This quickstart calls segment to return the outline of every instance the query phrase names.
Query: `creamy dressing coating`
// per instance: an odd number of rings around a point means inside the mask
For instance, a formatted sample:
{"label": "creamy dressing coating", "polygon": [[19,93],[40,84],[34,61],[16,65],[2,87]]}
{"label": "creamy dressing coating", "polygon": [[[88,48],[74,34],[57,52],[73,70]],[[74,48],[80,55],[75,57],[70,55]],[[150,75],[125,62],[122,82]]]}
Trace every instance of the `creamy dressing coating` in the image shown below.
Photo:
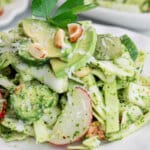
{"label": "creamy dressing coating", "polygon": [[16,130],[20,132],[24,131],[25,127],[24,129],[24,124],[22,120],[19,120],[16,125]]}

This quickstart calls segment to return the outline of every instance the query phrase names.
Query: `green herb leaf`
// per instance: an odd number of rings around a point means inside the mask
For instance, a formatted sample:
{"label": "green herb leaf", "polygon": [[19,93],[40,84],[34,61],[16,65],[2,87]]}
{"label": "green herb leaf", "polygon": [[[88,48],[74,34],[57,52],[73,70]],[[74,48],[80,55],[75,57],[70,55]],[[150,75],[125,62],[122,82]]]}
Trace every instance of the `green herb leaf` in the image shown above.
{"label": "green herb leaf", "polygon": [[71,12],[64,12],[64,13],[57,16],[52,19],[52,20],[55,22],[51,24],[53,24],[63,28],[67,26],[67,24],[74,22],[76,22],[77,18],[77,15],[76,15]]}
{"label": "green herb leaf", "polygon": [[57,10],[55,14],[55,16],[57,16],[64,13],[64,12],[68,12],[72,11],[72,9],[78,6],[84,5],[84,1],[82,0],[68,0],[60,6]]}
{"label": "green herb leaf", "polygon": [[32,3],[32,15],[38,17],[45,17],[45,18],[49,17],[50,14],[54,8],[58,0],[33,0]]}
{"label": "green herb leaf", "polygon": [[43,17],[45,18],[48,23],[49,21],[49,23],[59,27],[66,27],[68,23],[76,22],[77,20],[77,14],[82,12],[86,11],[95,7],[95,5],[93,4],[84,5],[84,0],[67,0],[58,8],[53,16],[51,15],[50,17],[50,15],[54,9],[56,5],[58,0],[33,0],[32,3],[32,15],[38,17]]}
{"label": "green herb leaf", "polygon": [[97,6],[94,4],[87,4],[89,5],[84,5],[78,6],[72,9],[72,11],[74,14],[78,14],[89,10],[95,8]]}

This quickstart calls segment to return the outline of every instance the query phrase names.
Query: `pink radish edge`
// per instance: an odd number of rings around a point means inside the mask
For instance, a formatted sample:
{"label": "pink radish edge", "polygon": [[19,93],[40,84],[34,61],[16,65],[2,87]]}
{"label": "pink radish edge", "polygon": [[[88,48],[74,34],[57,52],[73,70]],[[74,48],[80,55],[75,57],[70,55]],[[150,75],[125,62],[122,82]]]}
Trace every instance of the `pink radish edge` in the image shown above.
{"label": "pink radish edge", "polygon": [[[85,89],[82,87],[78,86],[74,88],[77,88],[75,89],[82,91],[83,94],[84,92],[84,94],[87,98],[88,102],[89,100],[90,108],[89,106],[90,110],[89,110],[91,113],[90,112],[91,116],[90,115],[88,126],[89,127],[93,119],[92,110],[92,101],[91,97],[86,90],[87,89]],[[58,144],[49,142],[49,144],[53,145],[57,147],[64,147],[70,144],[81,141],[85,134],[87,133],[88,129],[89,128],[87,128],[81,136],[77,139],[69,143],[65,144]]]}

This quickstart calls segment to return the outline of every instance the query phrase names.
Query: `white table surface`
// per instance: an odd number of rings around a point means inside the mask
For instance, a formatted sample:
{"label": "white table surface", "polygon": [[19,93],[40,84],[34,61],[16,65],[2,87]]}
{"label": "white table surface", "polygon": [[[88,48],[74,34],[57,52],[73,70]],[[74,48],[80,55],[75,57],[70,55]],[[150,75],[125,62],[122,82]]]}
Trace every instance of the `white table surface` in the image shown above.
{"label": "white table surface", "polygon": [[[4,27],[0,28],[0,31],[9,29],[15,26],[16,26],[16,25],[18,22],[20,20],[27,17],[31,16],[31,14],[30,5],[29,8],[22,14],[18,16],[8,25]],[[89,19],[93,21],[95,23],[106,25],[111,25],[111,26],[113,25],[102,22],[94,20],[90,18],[85,18],[84,16],[84,19],[81,15],[79,18],[80,20],[85,19]],[[146,31],[134,31],[137,32],[150,37],[150,30]]]}

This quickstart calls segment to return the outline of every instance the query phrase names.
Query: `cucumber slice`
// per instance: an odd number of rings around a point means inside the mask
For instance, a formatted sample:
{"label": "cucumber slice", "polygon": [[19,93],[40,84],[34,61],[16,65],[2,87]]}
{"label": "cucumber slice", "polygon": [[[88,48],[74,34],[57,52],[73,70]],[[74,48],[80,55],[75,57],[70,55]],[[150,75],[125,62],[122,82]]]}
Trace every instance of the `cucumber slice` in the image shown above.
{"label": "cucumber slice", "polygon": [[125,46],[131,57],[133,61],[135,61],[138,55],[138,49],[135,44],[132,40],[128,35],[124,35],[121,37],[121,41],[124,46]]}

